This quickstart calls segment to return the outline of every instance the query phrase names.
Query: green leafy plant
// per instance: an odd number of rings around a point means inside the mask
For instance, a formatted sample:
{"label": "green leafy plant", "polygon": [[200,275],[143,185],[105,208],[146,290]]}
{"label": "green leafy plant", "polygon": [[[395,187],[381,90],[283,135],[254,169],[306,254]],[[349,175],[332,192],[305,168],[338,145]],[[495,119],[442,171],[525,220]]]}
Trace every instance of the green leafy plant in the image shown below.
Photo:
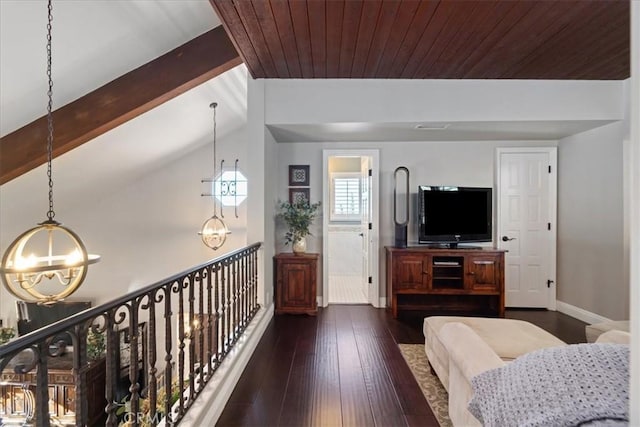
{"label": "green leafy plant", "polygon": [[7,342],[15,336],[15,329],[12,327],[0,327],[0,345],[1,345]]}
{"label": "green leafy plant", "polygon": [[105,337],[103,333],[95,332],[93,329],[89,328],[87,335],[87,356],[90,362],[98,359],[104,355],[106,351]]}
{"label": "green leafy plant", "polygon": [[[117,405],[116,415],[120,418],[119,427],[128,427],[133,425],[133,420],[137,420],[139,427],[146,427],[156,425],[158,420],[161,420],[167,414],[164,415],[166,395],[166,388],[162,387],[158,389],[156,401],[156,414],[153,419],[150,415],[150,403],[149,398],[145,396],[141,396],[139,400],[139,405],[140,411],[138,415],[131,412],[131,395],[125,395]],[[171,384],[170,406],[173,406],[179,399],[181,393],[189,386],[189,380],[185,379],[181,388],[177,380],[173,380]]]}
{"label": "green leafy plant", "polygon": [[289,228],[285,236],[285,244],[293,243],[302,238],[310,234],[309,227],[313,222],[317,215],[321,202],[317,202],[312,204],[306,201],[302,201],[294,203],[284,202],[279,202],[278,209],[278,216],[282,218]]}

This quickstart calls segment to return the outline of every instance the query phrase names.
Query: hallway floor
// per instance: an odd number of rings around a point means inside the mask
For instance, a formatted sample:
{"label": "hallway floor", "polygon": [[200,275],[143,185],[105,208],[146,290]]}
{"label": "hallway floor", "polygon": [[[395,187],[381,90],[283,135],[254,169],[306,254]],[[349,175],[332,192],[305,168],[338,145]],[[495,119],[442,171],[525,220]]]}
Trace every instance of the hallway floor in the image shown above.
{"label": "hallway floor", "polygon": [[[394,319],[383,309],[377,309],[367,305],[333,305],[320,310],[316,317],[287,315],[274,316],[236,387],[218,422],[220,426],[438,426],[437,422],[399,350],[396,343],[423,343],[422,324],[425,313],[413,313]],[[560,313],[543,310],[518,310],[508,309],[506,317],[530,321],[569,343],[584,342],[584,323]]]}
{"label": "hallway floor", "polygon": [[351,276],[331,275],[329,278],[329,304],[367,304],[368,300],[366,295],[362,277],[358,276]]}

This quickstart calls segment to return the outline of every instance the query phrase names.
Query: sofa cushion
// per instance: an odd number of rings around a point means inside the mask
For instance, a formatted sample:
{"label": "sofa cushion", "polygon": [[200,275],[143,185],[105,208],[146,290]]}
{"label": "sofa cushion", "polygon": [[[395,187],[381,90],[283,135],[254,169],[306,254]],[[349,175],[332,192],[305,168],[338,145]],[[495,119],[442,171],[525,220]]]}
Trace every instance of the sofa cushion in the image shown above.
{"label": "sofa cushion", "polygon": [[425,340],[425,351],[431,365],[445,388],[449,389],[448,379],[449,373],[449,356],[439,337],[440,330],[445,325],[452,322],[460,322],[472,329],[501,359],[508,361],[528,352],[544,348],[566,344],[551,334],[528,322],[514,319],[450,316],[432,316],[425,318],[423,329]]}

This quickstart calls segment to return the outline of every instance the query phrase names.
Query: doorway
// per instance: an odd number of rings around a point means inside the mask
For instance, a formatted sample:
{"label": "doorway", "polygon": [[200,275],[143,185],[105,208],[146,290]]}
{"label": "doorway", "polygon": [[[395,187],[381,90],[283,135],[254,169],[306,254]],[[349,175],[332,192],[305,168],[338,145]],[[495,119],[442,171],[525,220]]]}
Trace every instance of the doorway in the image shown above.
{"label": "doorway", "polygon": [[505,306],[510,307],[539,308],[556,309],[556,274],[557,204],[556,200],[557,188],[557,147],[527,147],[525,148],[498,148],[496,164],[497,194],[497,242],[499,247],[507,250],[505,257]]}
{"label": "doorway", "polygon": [[323,254],[323,292],[322,305],[335,304],[370,304],[379,308],[378,269],[377,255],[378,247],[378,199],[377,195],[378,181],[378,150],[323,150]]}

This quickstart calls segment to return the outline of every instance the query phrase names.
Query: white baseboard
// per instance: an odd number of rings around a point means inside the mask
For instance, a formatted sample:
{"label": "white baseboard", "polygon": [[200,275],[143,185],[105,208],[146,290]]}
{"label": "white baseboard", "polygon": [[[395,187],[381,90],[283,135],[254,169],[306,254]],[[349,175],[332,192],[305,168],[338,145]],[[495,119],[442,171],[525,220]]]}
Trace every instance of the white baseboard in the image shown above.
{"label": "white baseboard", "polygon": [[[378,308],[385,308],[386,306],[386,297],[380,297],[377,306],[374,307]],[[318,307],[325,307],[323,304],[323,297],[321,296],[317,296],[317,301]]]}
{"label": "white baseboard", "polygon": [[589,324],[599,323],[611,321],[612,320],[588,311],[579,307],[574,306],[564,302],[558,300],[556,304],[557,311],[568,315]]}
{"label": "white baseboard", "polygon": [[248,327],[243,335],[223,361],[211,380],[210,380],[180,423],[182,425],[215,425],[232,393],[243,371],[252,355],[266,328],[274,315],[274,307],[273,302],[269,307],[261,309]]}

